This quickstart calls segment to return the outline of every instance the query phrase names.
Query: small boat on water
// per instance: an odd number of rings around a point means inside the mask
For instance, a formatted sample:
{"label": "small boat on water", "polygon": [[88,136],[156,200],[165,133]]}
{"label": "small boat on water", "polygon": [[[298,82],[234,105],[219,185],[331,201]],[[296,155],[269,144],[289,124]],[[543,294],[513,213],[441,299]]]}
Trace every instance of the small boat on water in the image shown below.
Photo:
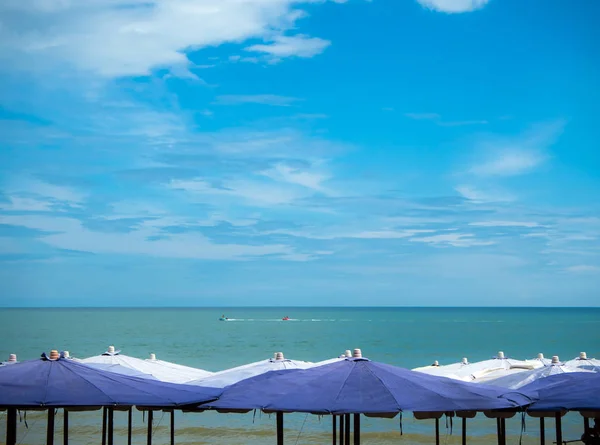
{"label": "small boat on water", "polygon": [[284,321],[290,320],[289,316],[286,316],[281,319]]}
{"label": "small boat on water", "polygon": [[219,319],[219,321],[227,321],[230,320],[226,317],[224,316],[226,315],[222,315]]}

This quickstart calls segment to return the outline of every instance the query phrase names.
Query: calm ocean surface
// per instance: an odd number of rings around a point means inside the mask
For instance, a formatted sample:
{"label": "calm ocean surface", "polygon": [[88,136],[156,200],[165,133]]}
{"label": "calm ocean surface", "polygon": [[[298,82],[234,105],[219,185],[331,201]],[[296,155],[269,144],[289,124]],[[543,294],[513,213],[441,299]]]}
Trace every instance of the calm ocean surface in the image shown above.
{"label": "calm ocean surface", "polygon": [[[214,371],[269,358],[277,351],[283,351],[288,359],[319,361],[337,356],[346,349],[361,348],[366,358],[408,368],[426,365],[437,359],[442,364],[459,361],[464,356],[472,362],[489,358],[501,350],[508,356],[521,359],[532,358],[542,351],[547,357],[558,355],[566,361],[585,351],[591,356],[600,357],[600,309],[526,308],[231,308],[135,309],[0,309],[0,360],[5,360],[9,353],[17,353],[19,360],[33,359],[49,349],[69,350],[72,356],[83,358],[104,352],[112,344],[124,354],[144,358],[152,352],[160,359]],[[177,414],[177,442],[183,444],[250,444],[275,443],[274,419],[266,415],[239,415],[210,413],[194,414]],[[405,443],[410,444],[433,443],[433,421],[416,421],[407,413],[403,419],[404,435],[400,436],[398,420],[366,419],[363,425],[363,444]],[[286,444],[329,444],[330,419],[296,414],[286,416]],[[71,444],[98,444],[101,416],[99,412],[73,413],[70,418]],[[41,414],[28,413],[28,428],[19,423],[18,442],[25,444],[44,444],[45,419]],[[492,443],[495,423],[480,416],[469,423],[470,443]],[[154,444],[168,444],[168,416],[155,418]],[[581,433],[580,417],[568,416],[565,428],[565,439],[577,439]],[[539,430],[536,419],[528,419],[523,443],[535,443]],[[134,443],[145,443],[145,422],[139,413],[135,419],[136,425]],[[442,443],[461,443],[458,422],[451,436],[443,421]],[[510,432],[509,443],[518,443],[521,420],[514,418],[507,422]],[[117,412],[115,422],[120,431],[124,432],[126,414]],[[57,441],[61,440],[62,412],[57,417]],[[0,414],[0,444],[4,439],[4,414]],[[221,313],[234,321],[218,322]],[[549,437],[553,437],[552,422],[547,421]],[[281,318],[287,314],[292,320],[283,322]]]}

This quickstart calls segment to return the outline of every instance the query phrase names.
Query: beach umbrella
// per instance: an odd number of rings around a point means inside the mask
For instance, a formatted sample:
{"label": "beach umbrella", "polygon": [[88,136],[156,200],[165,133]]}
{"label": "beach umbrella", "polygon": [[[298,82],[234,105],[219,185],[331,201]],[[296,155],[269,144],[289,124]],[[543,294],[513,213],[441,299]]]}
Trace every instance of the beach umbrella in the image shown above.
{"label": "beach umbrella", "polygon": [[[562,436],[561,417],[567,410],[590,411],[600,411],[600,374],[593,372],[589,373],[583,372],[573,372],[553,375],[533,382],[518,389],[519,393],[526,395],[536,400],[527,409],[532,412],[554,412],[556,424],[556,443],[562,443]],[[586,433],[588,426],[586,420]],[[510,393],[506,393],[509,398]]]}
{"label": "beach umbrella", "polygon": [[551,361],[553,360],[545,358],[543,353],[538,353],[537,357],[532,359],[525,360],[525,362],[529,364],[529,363],[533,364],[536,368],[542,366],[549,365],[553,362]]}
{"label": "beach umbrella", "polygon": [[188,384],[219,388],[223,388],[243,380],[254,376],[261,375],[270,371],[281,370],[304,369],[309,368],[314,364],[310,362],[290,360],[285,358],[282,352],[276,352],[273,358],[252,363],[217,372],[208,377],[188,382]]}
{"label": "beach umbrella", "polygon": [[425,374],[373,361],[363,358],[360,350],[355,350],[354,357],[326,365],[300,370],[270,372],[244,380],[225,389],[219,400],[205,404],[204,407],[225,411],[243,411],[258,409],[270,412],[304,412],[318,414],[362,414],[389,417],[402,411],[435,412],[516,408],[531,403],[528,398],[513,392],[510,399],[499,397],[507,391],[500,388],[477,385]]}
{"label": "beach umbrella", "polygon": [[465,357],[460,363],[444,366],[433,366],[421,368],[417,368],[418,372],[426,373],[431,375],[442,376],[457,380],[472,381],[482,377],[491,372],[499,370],[506,370],[510,369],[517,370],[526,370],[541,366],[541,364],[528,363],[525,361],[512,359],[505,356],[503,351],[499,351],[497,356],[490,359],[473,363],[468,362]]}
{"label": "beach umbrella", "polygon": [[350,358],[352,357],[352,353],[350,350],[346,350],[343,354],[340,354],[340,356],[325,360],[318,362],[312,363],[310,367],[315,367],[337,362],[345,359],[346,358]]}
{"label": "beach umbrella", "polygon": [[[121,350],[116,350],[113,346],[109,346],[108,350],[100,355],[79,360],[92,366],[101,365],[118,365],[124,368],[132,369],[140,373],[151,376],[155,379],[165,382],[176,383],[184,383],[212,375],[212,373],[204,370],[175,364],[158,360],[152,354],[150,360],[145,360],[121,354]],[[113,368],[112,372],[120,372],[123,368]]]}
{"label": "beach umbrella", "polygon": [[86,409],[109,406],[111,416],[113,407],[137,405],[152,408],[177,407],[215,399],[219,395],[219,391],[212,388],[193,387],[137,378],[100,370],[61,356],[57,351],[51,351],[50,355],[43,354],[41,359],[22,362],[0,368],[0,407],[8,409],[11,415],[6,417],[9,422],[7,430],[7,445],[14,444],[16,424],[14,413],[19,409],[43,408],[48,410],[48,441],[52,443],[54,424],[54,408]]}
{"label": "beach umbrella", "polygon": [[557,374],[577,372],[591,373],[594,372],[580,368],[574,368],[560,362],[559,356],[553,356],[550,364],[533,370],[523,371],[515,373],[510,373],[511,370],[493,372],[482,378],[475,381],[477,383],[481,383],[513,389],[517,389],[535,381],[541,379]]}
{"label": "beach umbrella", "polygon": [[588,358],[586,352],[581,352],[579,356],[572,360],[567,361],[566,364],[572,367],[581,368],[597,372],[600,372],[600,360],[592,358]]}

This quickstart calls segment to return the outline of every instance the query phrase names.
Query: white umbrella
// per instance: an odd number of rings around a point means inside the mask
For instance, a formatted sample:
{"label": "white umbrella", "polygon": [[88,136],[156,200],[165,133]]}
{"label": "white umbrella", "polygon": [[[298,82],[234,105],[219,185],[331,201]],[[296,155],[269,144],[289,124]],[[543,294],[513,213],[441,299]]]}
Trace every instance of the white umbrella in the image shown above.
{"label": "white umbrella", "polygon": [[600,372],[600,360],[592,358],[588,358],[586,352],[581,352],[579,356],[572,360],[567,361],[566,364],[572,367],[580,368],[597,372]]}
{"label": "white umbrella", "polygon": [[[203,370],[175,364],[158,360],[145,360],[120,354],[120,350],[115,350],[114,346],[109,346],[108,350],[101,355],[79,360],[91,366],[98,365],[117,365],[150,376],[155,379],[166,382],[177,383],[183,383],[212,375],[213,373]],[[118,373],[122,369],[114,367],[109,370]]]}
{"label": "white umbrella", "polygon": [[503,371],[495,371],[476,381],[478,383],[483,383],[489,385],[493,385],[513,389],[517,389],[532,382],[549,376],[563,373],[580,372],[594,372],[592,371],[572,367],[560,362],[558,356],[552,356],[551,364],[539,368],[527,371],[523,371],[516,373],[510,373],[511,370]]}
{"label": "white umbrella", "polygon": [[313,367],[322,366],[324,365],[337,362],[343,360],[347,358],[351,358],[352,357],[352,353],[350,350],[346,350],[345,352],[338,357],[333,358],[314,363],[309,367]]}
{"label": "white umbrella", "polygon": [[549,365],[552,364],[552,360],[550,359],[545,358],[543,353],[538,353],[537,357],[532,359],[529,359],[525,360],[526,363],[534,365],[536,368]]}
{"label": "white umbrella", "polygon": [[285,359],[283,353],[277,352],[273,358],[244,365],[221,371],[214,374],[208,377],[188,382],[188,384],[210,387],[222,388],[238,382],[242,380],[275,370],[294,369],[306,369],[312,367],[313,363],[302,361],[296,361]]}
{"label": "white umbrella", "polygon": [[499,351],[497,356],[491,359],[473,363],[469,363],[465,357],[461,362],[443,366],[432,366],[414,369],[414,370],[432,375],[443,376],[459,380],[470,381],[480,378],[491,372],[498,370],[519,369],[519,370],[534,369],[534,365],[524,361],[507,358],[502,351]]}
{"label": "white umbrella", "polygon": [[8,360],[5,362],[0,362],[0,366],[9,365],[13,364],[18,363],[16,354],[9,354]]}

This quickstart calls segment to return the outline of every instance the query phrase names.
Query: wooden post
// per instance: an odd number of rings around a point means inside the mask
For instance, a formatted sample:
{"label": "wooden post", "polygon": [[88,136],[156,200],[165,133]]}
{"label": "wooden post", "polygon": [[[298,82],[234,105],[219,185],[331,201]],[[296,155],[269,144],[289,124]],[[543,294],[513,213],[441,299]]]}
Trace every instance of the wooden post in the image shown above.
{"label": "wooden post", "polygon": [[283,445],[284,443],[284,439],[283,412],[278,412],[276,413],[277,435],[277,445]]}
{"label": "wooden post", "polygon": [[102,445],[106,445],[107,429],[107,408],[103,406],[102,419],[102,437],[101,441]]}
{"label": "wooden post", "polygon": [[175,412],[173,409],[170,413],[170,443],[171,445],[175,445]]}
{"label": "wooden post", "polygon": [[152,444],[152,440],[153,416],[153,412],[150,408],[150,410],[148,410],[148,419],[147,438],[147,445],[151,445]]}
{"label": "wooden post", "polygon": [[47,445],[52,445],[54,444],[54,440],[55,418],[55,409],[53,408],[49,408],[48,410],[47,429],[47,442],[46,440]]}
{"label": "wooden post", "polygon": [[127,443],[128,445],[132,445],[132,407],[130,407],[128,411],[128,426],[127,439]]}
{"label": "wooden post", "polygon": [[16,408],[9,408],[7,411],[7,416],[6,439],[6,445],[16,445],[17,429],[17,412]]}
{"label": "wooden post", "polygon": [[466,417],[462,417],[462,426],[461,430],[462,436],[462,445],[466,445],[466,422]]}
{"label": "wooden post", "polygon": [[67,409],[63,409],[63,445],[68,445],[68,439],[69,419],[69,412]]}
{"label": "wooden post", "polygon": [[561,418],[561,412],[556,412],[555,417],[556,438],[556,441],[557,445],[563,445],[562,431]]}
{"label": "wooden post", "polygon": [[354,445],[360,445],[360,414],[355,412],[354,417]]}
{"label": "wooden post", "polygon": [[350,445],[350,433],[351,429],[350,420],[350,414],[346,414],[345,417],[346,417],[345,422],[345,445]]}
{"label": "wooden post", "polygon": [[439,418],[436,418],[435,421],[435,441],[436,445],[440,445],[440,441],[439,422]]}
{"label": "wooden post", "polygon": [[107,435],[108,433],[107,441],[108,445],[114,445],[114,410],[112,407],[108,408],[107,407],[108,422],[108,426]]}
{"label": "wooden post", "polygon": [[545,421],[543,416],[541,417],[540,418],[540,443],[541,445],[545,445]]}
{"label": "wooden post", "polygon": [[339,445],[343,445],[345,444],[344,439],[344,434],[345,430],[344,425],[345,416],[344,415],[340,415],[340,426]]}
{"label": "wooden post", "polygon": [[332,443],[333,445],[337,445],[337,427],[336,423],[337,418],[336,415],[332,415]]}

